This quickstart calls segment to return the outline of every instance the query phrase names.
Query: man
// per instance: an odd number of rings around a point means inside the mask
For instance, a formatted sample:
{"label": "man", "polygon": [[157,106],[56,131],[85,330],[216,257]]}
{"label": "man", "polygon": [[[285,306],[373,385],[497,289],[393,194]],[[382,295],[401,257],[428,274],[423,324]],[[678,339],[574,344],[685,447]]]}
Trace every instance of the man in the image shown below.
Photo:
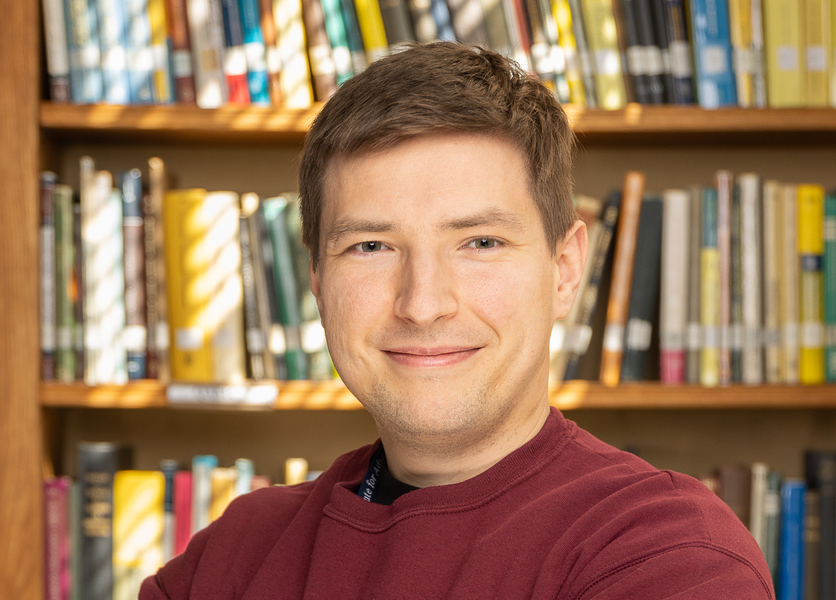
{"label": "man", "polygon": [[334,363],[345,384],[375,418],[381,441],[343,456],[313,483],[259,491],[236,500],[221,519],[197,534],[186,551],[145,582],[140,598],[417,599],[772,599],[768,570],[759,549],[732,512],[695,479],[656,469],[601,442],[568,421],[548,404],[548,345],[552,322],[567,314],[576,293],[587,250],[586,231],[571,207],[571,134],[565,114],[545,87],[497,54],[448,43],[414,47],[376,63],[341,87],[319,115],[307,140],[300,171],[304,237],[311,253],[311,279]]}

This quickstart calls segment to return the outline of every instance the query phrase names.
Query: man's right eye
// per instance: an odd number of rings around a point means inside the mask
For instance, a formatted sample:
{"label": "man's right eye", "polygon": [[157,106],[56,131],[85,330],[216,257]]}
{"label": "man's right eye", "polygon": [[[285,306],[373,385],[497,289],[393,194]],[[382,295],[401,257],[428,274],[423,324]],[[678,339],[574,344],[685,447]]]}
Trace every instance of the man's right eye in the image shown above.
{"label": "man's right eye", "polygon": [[377,241],[365,241],[367,242],[362,242],[354,247],[357,251],[364,253],[373,253],[389,248],[384,243]]}

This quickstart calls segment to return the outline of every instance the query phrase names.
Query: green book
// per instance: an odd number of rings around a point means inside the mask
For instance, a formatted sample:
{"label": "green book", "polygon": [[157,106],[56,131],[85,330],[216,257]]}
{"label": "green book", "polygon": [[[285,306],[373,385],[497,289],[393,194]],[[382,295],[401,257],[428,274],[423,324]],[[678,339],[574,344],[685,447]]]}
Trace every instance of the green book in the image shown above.
{"label": "green book", "polygon": [[336,79],[338,87],[354,75],[350,49],[348,44],[346,28],[341,11],[340,0],[321,0],[325,21],[325,27],[331,48],[336,70]]}
{"label": "green book", "polygon": [[72,382],[76,379],[76,351],[74,340],[76,326],[75,313],[75,303],[76,297],[74,276],[75,258],[74,240],[73,193],[70,186],[60,184],[55,186],[53,198],[55,221],[55,257],[56,331],[55,374],[57,381]]}
{"label": "green book", "polygon": [[831,382],[836,382],[836,192],[832,192],[826,195],[824,210],[824,251],[823,258],[825,325],[826,381]]}

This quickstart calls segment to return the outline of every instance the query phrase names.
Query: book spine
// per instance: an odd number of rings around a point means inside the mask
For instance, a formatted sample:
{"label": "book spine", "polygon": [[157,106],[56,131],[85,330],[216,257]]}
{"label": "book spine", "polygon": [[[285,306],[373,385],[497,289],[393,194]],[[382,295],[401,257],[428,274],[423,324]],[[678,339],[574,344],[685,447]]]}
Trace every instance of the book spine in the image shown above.
{"label": "book spine", "polygon": [[153,56],[153,68],[154,96],[155,104],[169,104],[174,101],[173,80],[170,64],[170,46],[171,42],[169,37],[164,0],[147,0],[149,19],[151,30],[151,45]]}
{"label": "book spine", "polygon": [[836,382],[836,194],[830,193],[825,197],[824,220],[824,249],[823,262],[824,300],[825,312],[824,316],[825,328],[825,341],[826,381],[831,382]]}
{"label": "book spine", "polygon": [[282,29],[279,38],[279,44],[281,68],[281,87],[284,106],[288,108],[307,108],[311,106],[313,101],[313,88],[311,83],[304,24],[302,14],[302,0],[274,0],[274,22]]}
{"label": "book spine", "polygon": [[732,382],[731,363],[732,331],[731,308],[732,285],[731,242],[732,189],[733,183],[732,174],[727,171],[718,171],[715,176],[715,184],[717,191],[717,241],[719,278],[718,283],[719,296],[718,301],[718,325],[719,329],[718,362],[718,385],[727,385]]}
{"label": "book spine", "polygon": [[669,33],[667,29],[667,22],[664,4],[664,0],[651,0],[652,19],[654,28],[654,37],[656,45],[659,47],[662,62],[663,74],[664,102],[670,104],[676,103],[674,91],[674,83],[670,50],[669,43]]}
{"label": "book spine", "polygon": [[804,29],[802,37],[804,53],[803,59],[806,91],[806,107],[824,107],[829,106],[829,75],[831,58],[829,50],[831,44],[830,40],[831,0],[805,0],[803,13]]}
{"label": "book spine", "polygon": [[266,346],[266,339],[264,339],[256,291],[253,254],[253,242],[251,238],[251,229],[248,223],[254,217],[250,216],[242,216],[240,226],[241,266],[243,289],[243,299],[247,360],[247,379],[258,380],[266,379],[264,350]]}
{"label": "book spine", "polygon": [[[566,65],[565,73],[569,92],[570,102],[578,106],[586,105],[586,96],[577,46],[573,29],[573,20],[569,0],[556,0],[553,4],[555,21],[558,29],[559,42],[562,49]],[[512,47],[518,47],[518,41],[511,38]],[[506,1],[503,5],[511,5]]]}
{"label": "book spine", "polygon": [[217,458],[213,455],[198,455],[193,457],[192,466],[192,522],[191,531],[193,535],[210,524],[210,511],[212,503],[212,489],[211,472],[218,464]]}
{"label": "book spine", "polygon": [[689,105],[694,103],[694,85],[691,55],[691,44],[689,39],[687,23],[685,0],[664,0],[664,6],[672,71],[674,103],[679,104]]}
{"label": "book spine", "polygon": [[55,185],[54,195],[55,231],[55,285],[56,329],[55,376],[57,380],[66,383],[74,381],[76,373],[74,336],[75,332],[75,307],[76,297],[74,275],[75,254],[74,250],[72,190],[69,185]]}
{"label": "book spine", "polygon": [[54,194],[57,178],[56,173],[44,172],[40,174],[40,223],[39,227],[40,279],[40,329],[41,375],[42,381],[51,381],[55,379],[56,319],[56,263]]}
{"label": "book spine", "polygon": [[738,105],[743,108],[750,108],[754,106],[754,79],[752,53],[752,29],[750,0],[728,0],[730,35],[734,71],[736,82]]}
{"label": "book spine", "polygon": [[615,18],[613,14],[613,4],[611,0],[582,0],[582,8],[587,39],[592,59],[597,101],[601,108],[614,109],[622,108],[628,102],[624,84],[622,63],[616,38],[613,34],[616,30]]}
{"label": "book spine", "polygon": [[250,340],[250,333],[246,334],[248,347],[257,349],[260,342],[264,379],[278,379],[277,362],[271,351],[270,344],[271,321],[272,315],[270,301],[270,290],[267,278],[264,255],[265,246],[269,249],[269,237],[266,244],[262,237],[262,231],[260,213],[258,209],[247,217],[245,225],[248,230],[248,234],[250,246],[250,259],[252,263],[253,288],[255,299],[259,330],[258,334],[252,333],[254,339]]}
{"label": "book spine", "polygon": [[803,107],[806,102],[806,88],[804,78],[802,34],[802,3],[795,0],[763,0],[763,8],[766,60],[766,74],[768,103],[770,107]]}
{"label": "book spine", "polygon": [[595,79],[593,69],[593,63],[586,33],[584,16],[581,7],[580,0],[568,0],[572,19],[572,28],[578,53],[578,58],[584,90],[586,98],[586,106],[593,108],[598,107]]}
{"label": "book spine", "polygon": [[146,358],[146,373],[148,378],[167,382],[170,374],[169,357],[169,332],[168,323],[163,210],[163,201],[166,185],[165,165],[159,157],[153,157],[148,160],[149,174],[149,193],[143,197],[143,209],[145,268],[146,338],[147,351]]}
{"label": "book spine", "polygon": [[819,599],[819,582],[821,575],[821,559],[820,555],[821,549],[820,498],[818,490],[813,490],[808,487],[804,499],[804,518],[802,526],[803,532],[804,559],[802,579],[803,599]]}
{"label": "book spine", "polygon": [[[99,217],[109,234],[99,249],[98,265],[107,264],[109,268],[100,282],[103,286],[96,291],[102,296],[97,296],[97,313],[100,319],[101,345],[101,353],[99,357],[99,380],[104,383],[123,384],[128,382],[127,357],[125,342],[125,299],[124,250],[122,200],[121,189],[111,187],[107,195],[107,204]],[[108,172],[107,177],[109,185],[113,185],[113,177]],[[102,261],[101,256],[109,257],[107,261]],[[109,300],[103,297],[104,293],[109,295]]]}
{"label": "book spine", "polygon": [[[350,52],[352,68],[355,73],[360,73],[365,69],[368,63],[355,5],[353,0],[339,0],[339,4],[340,12],[343,18],[346,35],[346,41]],[[433,13],[435,21],[440,32],[443,27],[443,22]],[[449,23],[449,13],[447,13],[446,4],[444,4],[444,10],[447,17],[447,26],[451,27]],[[432,4],[435,0],[431,0],[431,10],[435,11],[435,4]]]}
{"label": "book spine", "polygon": [[647,379],[648,355],[653,335],[653,320],[658,306],[662,234],[662,223],[663,199],[658,196],[648,196],[643,200],[636,244],[633,278],[631,286],[629,309],[625,334],[624,353],[622,361],[620,379],[624,381],[641,381]]}
{"label": "book spine", "polygon": [[246,53],[244,48],[243,31],[238,6],[238,0],[220,0],[223,24],[225,46],[224,50],[223,69],[228,92],[227,103],[235,105],[250,105],[250,99],[247,78],[247,72]]}
{"label": "book spine", "polygon": [[240,458],[235,460],[235,470],[236,474],[234,494],[235,497],[245,494],[251,491],[253,477],[255,476],[254,465],[252,460]]}
{"label": "book spine", "polygon": [[452,24],[457,40],[470,44],[489,45],[481,4],[479,0],[447,0]]}
{"label": "book spine", "polygon": [[192,61],[192,51],[188,18],[186,7],[186,0],[166,0],[166,13],[171,43],[171,72],[174,83],[174,98],[178,103],[187,104],[196,104],[196,95],[194,69]]}
{"label": "book spine", "polygon": [[700,359],[700,383],[707,388],[719,385],[719,331],[720,319],[719,315],[720,261],[718,247],[718,195],[716,189],[707,187],[702,190],[702,239],[700,281],[700,321],[702,332]]}
{"label": "book spine", "polygon": [[545,33],[545,26],[543,20],[543,11],[539,8],[539,0],[526,0],[525,5],[529,19],[531,38],[530,54],[533,70],[538,76],[543,84],[557,95],[557,72],[550,45]]}
{"label": "book spine", "polygon": [[399,44],[410,42],[415,39],[406,4],[403,0],[379,0],[380,10],[386,36],[390,48]]}
{"label": "book spine", "polygon": [[768,479],[769,469],[768,465],[762,462],[756,462],[751,465],[751,483],[750,516],[749,530],[762,552],[766,554],[766,505],[768,490]]}
{"label": "book spine", "polygon": [[239,8],[243,31],[243,38],[247,68],[247,78],[251,103],[257,105],[266,106],[270,104],[269,81],[267,65],[266,47],[261,27],[261,18],[259,0],[239,0]]}
{"label": "book spine", "polygon": [[70,102],[70,82],[69,78],[70,68],[69,50],[67,42],[67,32],[65,21],[64,0],[43,0],[44,39],[46,48],[46,61],[49,80],[49,97],[52,102],[65,104]]}
{"label": "book spine", "polygon": [[788,479],[783,482],[781,494],[781,534],[777,596],[787,600],[804,600],[804,529],[806,485],[802,480]]}
{"label": "book spine", "polygon": [[237,473],[235,468],[221,467],[213,467],[210,472],[211,494],[211,500],[209,510],[209,521],[212,522],[221,517],[223,513],[234,498],[235,488]]}
{"label": "book spine", "polygon": [[[331,49],[336,75],[336,86],[340,85],[354,75],[351,52],[348,41],[345,23],[341,10],[340,0],[321,0],[321,6],[324,14],[327,36],[331,44]],[[427,10],[429,9],[427,0]]]}
{"label": "book spine", "polygon": [[660,325],[660,373],[662,382],[668,384],[680,384],[685,382],[686,368],[686,331],[688,311],[688,266],[690,235],[689,221],[690,209],[690,196],[686,190],[666,190],[663,194],[663,212],[661,264]]}
{"label": "book spine", "polygon": [[633,275],[636,243],[646,179],[643,173],[636,171],[630,171],[625,175],[622,192],[621,215],[619,220],[612,273],[612,282],[608,304],[600,372],[601,382],[607,386],[615,386],[619,382],[624,343],[624,337],[630,300],[631,286]]}
{"label": "book spine", "polygon": [[285,354],[286,346],[284,331],[280,315],[278,292],[274,277],[275,267],[274,255],[270,230],[271,225],[267,220],[262,202],[256,211],[255,215],[259,232],[260,245],[261,251],[253,254],[260,257],[262,264],[260,272],[264,280],[264,292],[267,297],[267,306],[269,310],[269,327],[267,339],[268,348],[272,358],[272,364],[275,371],[275,378],[282,380],[287,378]]}
{"label": "book spine", "polygon": [[106,443],[80,443],[77,450],[78,476],[81,487],[81,581],[85,599],[94,600],[111,600],[113,591],[113,480],[117,471],[130,467],[130,456],[129,451],[114,444]]}
{"label": "book spine", "polygon": [[192,508],[193,476],[190,471],[178,471],[175,476],[174,483],[174,521],[175,525],[174,548],[174,552],[175,556],[181,554],[185,549],[191,539],[192,531]]}
{"label": "book spine", "polygon": [[186,0],[193,60],[197,105],[202,108],[218,108],[228,101],[228,91],[224,69],[225,63],[225,43],[224,20],[219,0]]}
{"label": "book spine", "polygon": [[644,71],[647,79],[649,102],[653,104],[661,104],[665,102],[664,70],[662,51],[655,39],[651,0],[636,0],[635,8],[639,42],[642,48]]}
{"label": "book spine", "polygon": [[[513,52],[506,15],[501,2],[496,0],[481,0],[481,4],[487,37],[492,49],[506,56],[512,56]],[[541,18],[544,22],[545,34],[552,46],[555,61],[563,61],[562,51],[558,46],[558,33],[550,0],[546,2],[539,2]],[[556,57],[559,52],[561,57]],[[568,101],[568,96],[565,101]]]}
{"label": "book spine", "polygon": [[176,530],[174,497],[175,499],[175,480],[179,466],[177,461],[172,459],[166,459],[161,461],[160,468],[164,476],[165,486],[163,504],[163,512],[162,559],[164,563],[172,559],[175,555],[175,544]]}
{"label": "book spine", "polygon": [[686,350],[686,365],[685,382],[692,384],[700,384],[702,342],[703,336],[701,321],[701,279],[703,235],[703,210],[702,191],[700,187],[694,186],[689,190],[690,202],[690,211],[689,220],[691,224],[690,229],[694,234],[689,237],[688,254],[688,281],[687,320],[685,344]]}
{"label": "book spine", "polygon": [[730,264],[731,286],[730,299],[731,317],[730,332],[731,382],[736,383],[742,382],[743,374],[742,354],[743,348],[743,313],[742,220],[740,186],[734,182],[732,194],[730,227],[731,237],[730,251],[731,257]]}
{"label": "book spine", "polygon": [[151,42],[151,27],[148,12],[147,0],[128,0],[125,6],[127,17],[128,26],[126,38],[128,77],[132,104],[152,104],[154,100],[154,60]]}
{"label": "book spine", "polygon": [[320,0],[303,0],[303,8],[302,12],[306,35],[307,45],[314,90],[316,100],[323,102],[330,98],[336,90],[336,69],[332,53],[331,46],[325,27],[325,20]]}
{"label": "book spine", "polygon": [[761,231],[761,185],[759,176],[753,173],[744,173],[739,176],[738,181],[740,187],[742,239],[741,246],[742,268],[742,312],[743,328],[742,379],[745,384],[757,385],[763,382],[762,316],[763,286],[762,278],[763,268],[761,261],[763,255]]}
{"label": "book spine", "polygon": [[[354,0],[355,7],[362,38],[366,51],[368,64],[389,54],[389,46],[386,36],[380,5],[374,0]],[[455,27],[455,4],[451,2],[450,10],[451,14],[451,21]]]}
{"label": "book spine", "polygon": [[147,335],[145,289],[145,231],[142,213],[142,184],[141,173],[137,168],[121,175],[124,256],[124,277],[125,325],[124,340],[126,349],[128,380],[146,379]]}
{"label": "book spine", "polygon": [[697,95],[700,106],[707,109],[737,105],[736,84],[732,63],[728,15],[728,6],[724,0],[693,0],[689,3],[691,14],[692,40],[697,79]]}
{"label": "book spine", "polygon": [[808,591],[815,592],[814,596],[820,600],[833,600],[836,596],[836,453],[828,451],[807,450],[804,457],[805,467],[805,480],[809,491],[817,494],[818,504],[816,512],[812,515],[808,514],[808,519],[813,521],[818,531],[818,548],[815,555],[808,552],[808,564],[812,563],[817,567],[809,570]]}
{"label": "book spine", "polygon": [[639,40],[639,29],[637,16],[638,10],[636,5],[639,0],[621,0],[621,13],[623,21],[623,27],[627,48],[626,52],[627,60],[626,66],[632,85],[636,101],[641,104],[650,104],[650,96],[644,49]]}
{"label": "book spine", "polygon": [[44,598],[48,600],[68,600],[70,595],[70,548],[69,505],[70,479],[65,477],[47,479],[44,483]]}
{"label": "book spine", "polygon": [[784,185],[781,195],[781,216],[780,237],[781,259],[780,294],[782,345],[783,350],[781,367],[783,383],[793,385],[799,383],[799,261],[797,241],[798,235],[798,195],[796,185]]}
{"label": "book spine", "polygon": [[66,36],[69,51],[70,85],[72,101],[77,104],[93,103],[101,101],[103,97],[101,58],[98,37],[98,26],[95,5],[92,0],[65,0]]}
{"label": "book spine", "polygon": [[750,5],[751,15],[750,19],[751,25],[751,51],[753,82],[754,107],[759,108],[765,108],[767,104],[766,69],[765,60],[764,34],[762,0],[750,0]]}
{"label": "book spine", "polygon": [[778,472],[770,470],[767,477],[767,493],[765,505],[766,521],[766,545],[764,553],[773,582],[777,582],[778,576],[780,549],[781,490],[782,486],[782,477]]}
{"label": "book spine", "polygon": [[823,297],[822,280],[822,256],[824,249],[823,235],[824,191],[822,187],[817,185],[799,185],[798,190],[798,250],[800,262],[799,284],[800,304],[800,340],[799,375],[801,384],[818,384],[824,382]]}
{"label": "book spine", "polygon": [[781,220],[780,215],[780,202],[781,186],[776,180],[766,180],[763,185],[763,315],[764,377],[767,383],[776,384],[782,382],[781,369],[780,289],[780,260],[779,245]]}
{"label": "book spine", "polygon": [[130,93],[127,66],[127,51],[125,35],[128,25],[124,4],[118,0],[95,0],[98,18],[103,88],[103,100],[108,103],[117,104],[130,104]]}
{"label": "book spine", "polygon": [[273,106],[282,106],[281,76],[281,59],[278,41],[277,29],[273,13],[273,0],[259,0],[259,4],[261,20],[261,29],[265,46],[265,55],[270,101]]}
{"label": "book spine", "polygon": [[101,172],[102,177],[97,177],[93,159],[87,155],[80,158],[80,172],[79,176],[81,213],[81,253],[83,261],[82,295],[84,316],[83,325],[84,351],[84,382],[88,385],[95,385],[101,382],[98,377],[99,356],[101,348],[100,320],[97,311],[95,288],[103,273],[103,268],[93,269],[97,251],[94,241],[100,238],[92,234],[101,226],[92,221],[106,202],[111,186],[106,177],[107,173]]}
{"label": "book spine", "polygon": [[82,237],[81,233],[82,229],[81,207],[80,202],[73,202],[73,230],[74,264],[73,287],[76,292],[74,308],[75,325],[73,335],[73,342],[76,357],[75,361],[76,367],[75,381],[83,381],[86,369],[84,343],[84,261]]}
{"label": "book spine", "polygon": [[438,28],[432,13],[432,5],[431,0],[407,0],[407,6],[415,35],[415,39],[420,43],[428,43],[438,39]]}

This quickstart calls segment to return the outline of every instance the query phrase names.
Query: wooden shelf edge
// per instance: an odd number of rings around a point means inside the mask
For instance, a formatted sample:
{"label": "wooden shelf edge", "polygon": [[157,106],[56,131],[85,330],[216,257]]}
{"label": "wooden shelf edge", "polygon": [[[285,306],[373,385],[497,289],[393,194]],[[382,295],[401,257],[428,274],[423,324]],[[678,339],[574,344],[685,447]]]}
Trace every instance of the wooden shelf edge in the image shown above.
{"label": "wooden shelf edge", "polygon": [[[624,384],[614,388],[606,388],[597,383],[582,381],[571,381],[550,390],[550,403],[560,409],[567,411],[583,409],[600,410],[653,410],[754,409],[803,409],[836,408],[836,385],[800,386],[735,386],[709,389],[698,386],[667,386],[656,383]],[[162,408],[168,406],[164,386],[155,381],[137,381],[124,386],[118,385],[88,386],[81,384],[42,383],[40,387],[40,402],[43,407],[130,408]],[[318,382],[293,381],[289,382],[272,382],[279,388],[278,398],[273,408],[277,410],[355,410],[363,408],[340,381]]]}
{"label": "wooden shelf edge", "polygon": [[[323,104],[318,103],[308,109],[289,109],[255,106],[243,107],[225,106],[214,110],[182,105],[155,106],[87,105],[72,105],[43,102],[40,107],[40,127],[49,135],[94,139],[98,137],[123,139],[244,141],[258,140],[301,143]],[[737,140],[785,142],[789,140],[812,141],[833,140],[836,133],[836,108],[745,109],[731,108],[708,110],[690,106],[651,106],[631,104],[622,109],[609,111],[572,105],[564,106],[573,128],[583,143],[614,143],[664,140],[673,143],[693,144],[697,140],[732,142]]]}

